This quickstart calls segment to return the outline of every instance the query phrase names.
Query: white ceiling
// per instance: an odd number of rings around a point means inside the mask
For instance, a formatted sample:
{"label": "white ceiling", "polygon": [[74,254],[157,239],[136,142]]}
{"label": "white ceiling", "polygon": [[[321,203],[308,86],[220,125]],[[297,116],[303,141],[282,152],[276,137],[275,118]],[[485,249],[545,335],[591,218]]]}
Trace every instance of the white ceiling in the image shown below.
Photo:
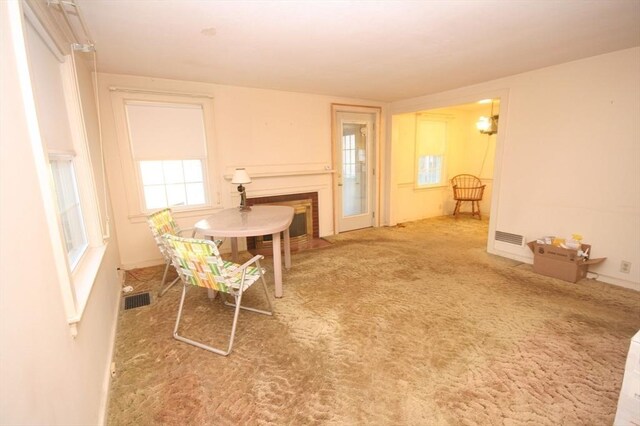
{"label": "white ceiling", "polygon": [[640,45],[640,0],[541,0],[309,1],[113,0],[77,0],[97,46],[100,72],[117,73],[388,101],[434,93],[564,62]]}

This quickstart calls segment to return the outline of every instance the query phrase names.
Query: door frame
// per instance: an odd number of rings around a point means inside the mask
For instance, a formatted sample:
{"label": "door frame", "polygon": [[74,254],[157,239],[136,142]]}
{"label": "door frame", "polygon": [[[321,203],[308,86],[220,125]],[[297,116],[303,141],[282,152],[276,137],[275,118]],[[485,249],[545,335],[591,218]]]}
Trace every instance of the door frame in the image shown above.
{"label": "door frame", "polygon": [[382,107],[372,106],[331,103],[331,152],[333,173],[332,174],[333,228],[334,234],[339,234],[339,225],[340,212],[338,208],[338,197],[340,197],[340,193],[338,185],[339,180],[338,175],[340,172],[337,167],[337,160],[336,155],[338,146],[337,117],[337,113],[362,113],[374,115],[374,126],[372,146],[371,148],[373,173],[373,188],[369,189],[372,197],[372,212],[374,215],[372,222],[372,227],[380,227],[381,198],[380,194],[381,188],[381,143],[382,127],[381,123]]}

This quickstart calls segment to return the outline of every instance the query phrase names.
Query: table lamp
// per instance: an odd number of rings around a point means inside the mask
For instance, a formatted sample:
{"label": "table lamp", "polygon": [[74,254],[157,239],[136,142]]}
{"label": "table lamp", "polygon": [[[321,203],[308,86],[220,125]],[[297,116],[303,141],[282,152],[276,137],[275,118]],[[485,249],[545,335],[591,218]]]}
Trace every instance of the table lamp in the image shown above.
{"label": "table lamp", "polygon": [[250,177],[244,168],[236,168],[232,177],[231,182],[233,184],[238,184],[237,192],[240,192],[241,196],[240,211],[248,211],[252,209],[246,205],[246,190],[243,184],[247,184],[252,182]]}

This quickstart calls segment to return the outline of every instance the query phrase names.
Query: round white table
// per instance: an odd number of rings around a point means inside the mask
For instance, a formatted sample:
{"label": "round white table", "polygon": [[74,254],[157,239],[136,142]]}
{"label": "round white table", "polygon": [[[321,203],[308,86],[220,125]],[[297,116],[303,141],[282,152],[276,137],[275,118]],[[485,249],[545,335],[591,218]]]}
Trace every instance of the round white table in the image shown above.
{"label": "round white table", "polygon": [[250,210],[244,211],[239,208],[225,209],[197,222],[194,226],[196,232],[211,237],[227,237],[231,238],[232,257],[235,263],[238,259],[238,250],[237,237],[250,237],[267,235],[272,234],[273,259],[274,267],[275,297],[282,297],[283,293],[282,284],[281,232],[284,232],[284,249],[285,267],[290,269],[291,263],[289,227],[293,219],[294,213],[293,207],[287,206],[258,205],[252,206]]}

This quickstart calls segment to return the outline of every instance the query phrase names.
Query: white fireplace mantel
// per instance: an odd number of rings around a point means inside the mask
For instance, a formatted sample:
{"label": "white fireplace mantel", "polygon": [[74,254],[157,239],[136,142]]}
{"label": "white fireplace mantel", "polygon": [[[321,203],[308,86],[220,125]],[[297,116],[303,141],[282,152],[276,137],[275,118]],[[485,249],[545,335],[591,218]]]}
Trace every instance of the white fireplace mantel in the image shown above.
{"label": "white fireplace mantel", "polygon": [[[336,172],[334,169],[329,169],[327,170],[300,170],[296,171],[276,172],[250,173],[251,179],[282,177],[289,177],[311,175],[315,175],[332,174]],[[224,174],[223,177],[225,180],[230,181],[232,177],[232,174]]]}

